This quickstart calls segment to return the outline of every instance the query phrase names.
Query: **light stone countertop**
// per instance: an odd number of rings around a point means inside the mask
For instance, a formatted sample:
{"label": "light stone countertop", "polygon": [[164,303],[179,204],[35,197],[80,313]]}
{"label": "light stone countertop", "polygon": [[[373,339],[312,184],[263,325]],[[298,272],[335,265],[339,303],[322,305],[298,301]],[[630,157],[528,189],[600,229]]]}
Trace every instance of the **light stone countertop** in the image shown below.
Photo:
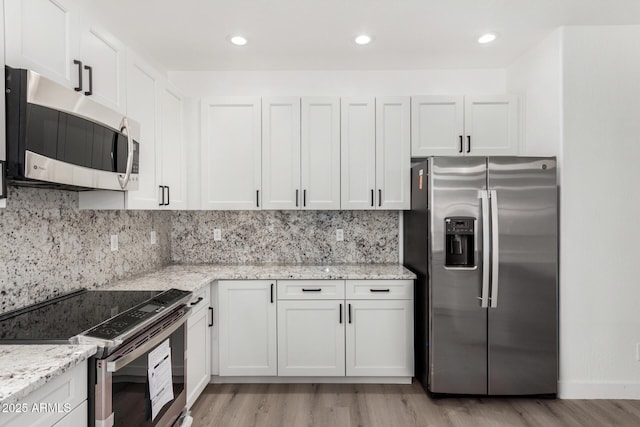
{"label": "light stone countertop", "polygon": [[[283,280],[287,279],[312,280],[347,279],[352,280],[362,279],[395,280],[413,280],[417,276],[401,265],[397,264],[308,265],[277,265],[273,264],[253,265],[222,265],[202,264],[200,265],[171,265],[152,272],[115,282],[97,289],[102,290],[164,290],[175,288],[191,291],[196,291],[216,280]],[[0,403],[16,402],[35,390],[93,355],[97,349],[93,345],[52,345],[0,345]]]}
{"label": "light stone countertop", "polygon": [[80,345],[47,344],[43,345],[0,345],[0,404],[17,402],[53,379],[63,374],[92,356],[97,350],[95,345]]}
{"label": "light stone countertop", "polygon": [[103,290],[163,290],[175,288],[191,291],[195,291],[217,280],[284,280],[288,279],[311,280],[319,280],[340,279],[355,280],[359,279],[368,280],[412,280],[416,278],[415,274],[399,264],[356,264],[334,265],[265,264],[255,265],[220,265],[203,264],[199,265],[173,265],[162,268],[154,272],[115,282],[98,289]]}

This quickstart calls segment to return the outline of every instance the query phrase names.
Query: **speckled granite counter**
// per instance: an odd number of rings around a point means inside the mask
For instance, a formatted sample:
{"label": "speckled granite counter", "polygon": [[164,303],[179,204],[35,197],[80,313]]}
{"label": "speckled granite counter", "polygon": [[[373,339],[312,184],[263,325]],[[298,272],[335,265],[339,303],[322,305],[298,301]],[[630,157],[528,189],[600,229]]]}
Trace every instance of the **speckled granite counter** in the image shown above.
{"label": "speckled granite counter", "polygon": [[[99,288],[101,290],[163,290],[174,288],[196,291],[216,280],[262,280],[305,279],[316,280],[339,279],[365,279],[392,280],[415,279],[415,275],[404,267],[397,264],[360,264],[319,266],[321,265],[219,265],[204,264],[200,265],[171,265],[150,273],[119,281]],[[68,345],[0,345],[0,404],[18,401],[30,393],[88,358],[96,352],[96,346]]]}
{"label": "speckled granite counter", "polygon": [[318,265],[276,265],[272,264],[252,265],[215,265],[203,264],[201,265],[174,265],[165,267],[155,272],[116,282],[101,288],[101,290],[164,290],[172,287],[191,291],[195,291],[216,280],[269,280],[302,279],[314,280],[345,279],[412,280],[416,278],[415,274],[399,264],[358,264],[322,266]]}
{"label": "speckled granite counter", "polygon": [[45,384],[79,364],[96,353],[96,345],[53,345],[0,345],[0,403],[9,403],[18,401]]}

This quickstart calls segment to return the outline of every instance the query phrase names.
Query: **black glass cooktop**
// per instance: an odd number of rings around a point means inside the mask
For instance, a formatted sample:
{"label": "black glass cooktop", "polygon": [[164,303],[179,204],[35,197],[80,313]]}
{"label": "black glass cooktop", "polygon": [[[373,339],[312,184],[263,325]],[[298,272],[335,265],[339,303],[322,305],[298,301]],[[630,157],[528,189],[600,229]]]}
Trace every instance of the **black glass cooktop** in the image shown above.
{"label": "black glass cooktop", "polygon": [[66,295],[58,298],[8,313],[0,316],[0,343],[17,342],[67,342],[72,337],[97,325],[147,300],[160,293],[159,291],[89,291],[83,290],[75,293]]}

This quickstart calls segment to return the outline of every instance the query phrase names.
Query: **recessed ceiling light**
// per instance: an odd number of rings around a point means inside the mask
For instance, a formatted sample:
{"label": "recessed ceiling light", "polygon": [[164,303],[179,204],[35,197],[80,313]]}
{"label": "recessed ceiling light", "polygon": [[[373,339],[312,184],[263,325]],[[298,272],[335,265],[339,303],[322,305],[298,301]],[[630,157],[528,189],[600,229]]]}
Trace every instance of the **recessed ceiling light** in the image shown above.
{"label": "recessed ceiling light", "polygon": [[239,46],[242,46],[247,44],[247,39],[241,36],[231,36],[230,35],[229,40],[232,44]]}
{"label": "recessed ceiling light", "polygon": [[355,38],[355,42],[360,45],[365,45],[370,43],[371,41],[371,37],[367,35],[359,35],[359,36]]}
{"label": "recessed ceiling light", "polygon": [[486,44],[491,42],[495,40],[497,36],[495,36],[497,35],[492,33],[488,33],[483,35],[478,38],[478,43],[482,44]]}

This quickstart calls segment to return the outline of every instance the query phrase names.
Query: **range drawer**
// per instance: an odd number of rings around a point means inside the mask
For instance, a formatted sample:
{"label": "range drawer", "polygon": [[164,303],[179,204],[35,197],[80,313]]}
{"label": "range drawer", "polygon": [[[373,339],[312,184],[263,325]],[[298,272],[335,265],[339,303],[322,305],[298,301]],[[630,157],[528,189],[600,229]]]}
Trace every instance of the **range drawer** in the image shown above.
{"label": "range drawer", "polygon": [[278,280],[277,283],[278,290],[277,295],[278,300],[295,300],[316,299],[320,300],[333,299],[344,299],[345,291],[344,280]]}
{"label": "range drawer", "polygon": [[391,300],[408,299],[413,299],[413,280],[346,280],[346,299],[387,299]]}

